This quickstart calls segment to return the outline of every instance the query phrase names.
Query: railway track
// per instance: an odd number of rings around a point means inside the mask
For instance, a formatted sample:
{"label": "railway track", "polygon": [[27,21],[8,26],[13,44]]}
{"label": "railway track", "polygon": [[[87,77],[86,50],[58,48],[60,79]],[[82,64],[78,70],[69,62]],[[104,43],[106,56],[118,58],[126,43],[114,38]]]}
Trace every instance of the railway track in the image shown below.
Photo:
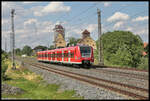
{"label": "railway track", "polygon": [[146,75],[142,74],[136,74],[123,72],[118,71],[108,70],[104,69],[106,70],[102,69],[94,69],[90,70],[93,71],[103,73],[107,73],[108,74],[109,73],[110,74],[123,76],[127,76],[133,78],[140,79],[147,80],[150,78]]}
{"label": "railway track", "polygon": [[[99,69],[97,67],[101,68],[100,67],[100,66],[93,65],[93,67],[92,65],[90,71],[93,71],[103,73],[107,73],[108,75],[108,73],[113,75],[126,76],[137,79],[148,80],[149,79],[148,75],[140,74],[129,73],[128,71],[128,73],[123,71],[117,71],[111,70],[101,69],[103,68]],[[128,68],[117,68],[119,67],[115,68],[107,66],[103,66],[101,67],[108,68],[119,69],[124,70],[137,71],[142,72],[146,72],[148,71],[134,69]],[[71,67],[73,66],[69,66],[67,67]]]}
{"label": "railway track", "polygon": [[93,67],[98,68],[102,68],[100,67],[107,68],[117,69],[128,70],[135,71],[148,72],[148,70],[145,70],[133,68],[125,67],[121,67],[109,66],[103,66],[93,65]]}
{"label": "railway track", "polygon": [[35,63],[30,63],[26,61],[27,64],[40,68],[44,69],[51,72],[65,76],[78,80],[85,82],[98,87],[102,87],[108,90],[116,92],[120,94],[126,95],[127,96],[131,98],[132,99],[148,99],[148,89],[141,88],[125,84],[124,84],[117,82],[107,80],[100,78],[98,78],[90,76],[85,75],[72,72],[60,69],[53,68],[48,66],[42,65],[38,63],[39,64]]}

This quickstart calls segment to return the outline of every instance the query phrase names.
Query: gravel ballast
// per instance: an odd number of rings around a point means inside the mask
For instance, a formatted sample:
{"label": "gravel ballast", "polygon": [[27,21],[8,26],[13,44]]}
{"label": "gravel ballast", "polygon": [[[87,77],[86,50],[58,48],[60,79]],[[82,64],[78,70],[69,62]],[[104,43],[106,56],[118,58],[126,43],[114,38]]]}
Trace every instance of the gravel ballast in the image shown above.
{"label": "gravel ballast", "polygon": [[59,90],[61,91],[68,90],[75,90],[76,92],[75,96],[83,96],[85,100],[86,99],[127,99],[127,97],[123,96],[120,95],[115,93],[116,92],[112,92],[105,90],[105,89],[92,86],[89,84],[83,82],[77,81],[79,80],[72,79],[68,77],[64,76],[49,72],[50,71],[43,70],[39,68],[31,66],[26,64],[25,67],[26,67],[31,71],[37,73],[35,74],[40,74],[47,83],[52,84],[52,83],[59,84],[61,85]]}
{"label": "gravel ballast", "polygon": [[[77,68],[79,69],[72,67],[68,67],[60,65],[56,65],[52,64],[42,63],[42,65],[50,66],[60,69],[62,69],[73,72],[86,75],[100,78],[112,81],[119,82],[124,83],[122,84],[127,84],[138,87],[147,89],[149,88],[148,81],[149,80],[139,79],[131,78],[130,76],[126,76],[116,75],[109,73],[96,72],[92,71],[89,69]],[[103,69],[102,67],[101,69]],[[100,71],[100,68],[99,69]]]}
{"label": "gravel ballast", "polygon": [[9,94],[13,95],[20,94],[25,93],[23,92],[25,91],[20,88],[16,87],[6,84],[2,84],[2,90],[1,90],[3,94]]}

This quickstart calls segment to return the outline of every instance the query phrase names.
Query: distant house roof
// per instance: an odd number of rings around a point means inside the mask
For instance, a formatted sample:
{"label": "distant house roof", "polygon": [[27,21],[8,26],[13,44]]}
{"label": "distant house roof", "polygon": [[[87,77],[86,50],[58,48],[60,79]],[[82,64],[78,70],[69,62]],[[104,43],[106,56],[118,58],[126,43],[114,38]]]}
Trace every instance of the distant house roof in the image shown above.
{"label": "distant house roof", "polygon": [[144,42],[144,48],[149,44],[145,42]]}
{"label": "distant house roof", "polygon": [[85,29],[82,33],[83,34],[90,34],[90,32]]}
{"label": "distant house roof", "polygon": [[55,29],[62,29],[64,28],[60,25],[55,25]]}
{"label": "distant house roof", "polygon": [[147,53],[143,51],[142,55],[144,56],[148,54]]}
{"label": "distant house roof", "polygon": [[[149,44],[145,42],[144,41],[143,47],[144,45],[144,48]],[[147,54],[144,50],[142,53],[143,56],[147,55]]]}

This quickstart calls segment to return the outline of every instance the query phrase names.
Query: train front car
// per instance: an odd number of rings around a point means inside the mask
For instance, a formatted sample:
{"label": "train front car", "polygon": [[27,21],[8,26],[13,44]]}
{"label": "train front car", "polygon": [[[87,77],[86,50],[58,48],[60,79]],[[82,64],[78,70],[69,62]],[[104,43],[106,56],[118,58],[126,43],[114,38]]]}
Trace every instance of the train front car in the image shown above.
{"label": "train front car", "polygon": [[93,49],[92,47],[88,46],[79,46],[81,59],[82,61],[82,66],[89,66],[94,63]]}

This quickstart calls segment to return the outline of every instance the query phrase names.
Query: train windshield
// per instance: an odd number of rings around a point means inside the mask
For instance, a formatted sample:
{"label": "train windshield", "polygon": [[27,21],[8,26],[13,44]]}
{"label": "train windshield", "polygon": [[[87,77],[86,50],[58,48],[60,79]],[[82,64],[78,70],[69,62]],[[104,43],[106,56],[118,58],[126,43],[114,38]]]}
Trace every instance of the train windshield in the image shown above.
{"label": "train windshield", "polygon": [[80,46],[80,50],[82,57],[90,57],[91,55],[91,47],[86,47],[88,46],[84,47],[86,46]]}

